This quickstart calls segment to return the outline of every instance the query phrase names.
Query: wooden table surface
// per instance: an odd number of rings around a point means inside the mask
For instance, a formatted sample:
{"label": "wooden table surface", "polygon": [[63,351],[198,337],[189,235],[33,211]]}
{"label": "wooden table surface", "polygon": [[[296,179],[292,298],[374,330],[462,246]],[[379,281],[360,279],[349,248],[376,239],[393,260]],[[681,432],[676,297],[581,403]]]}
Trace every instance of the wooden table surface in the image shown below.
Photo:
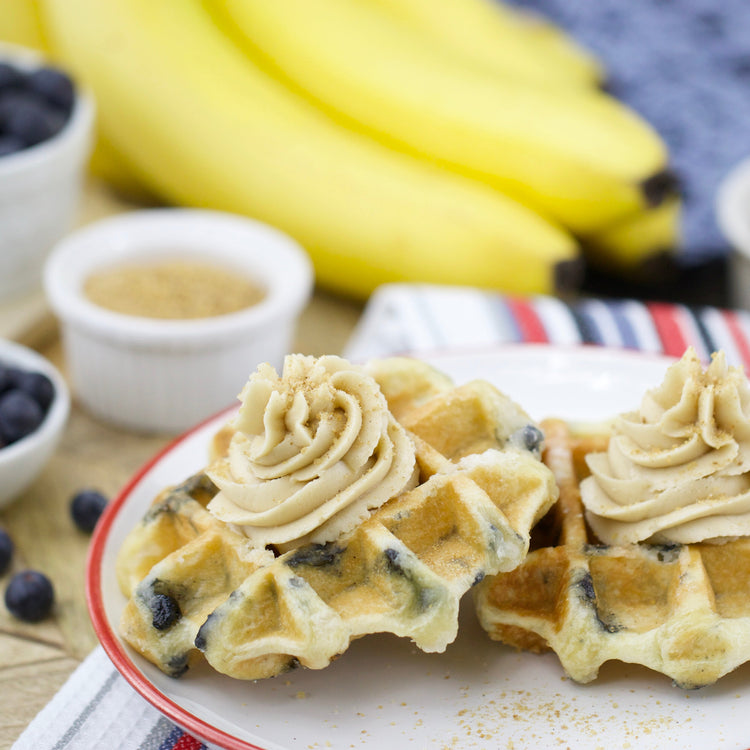
{"label": "wooden table surface", "polygon": [[[135,471],[174,436],[168,435],[146,435],[124,432],[94,420],[74,402],[62,443],[38,480],[20,498],[0,512],[0,526],[8,531],[16,547],[12,568],[0,581],[3,592],[12,572],[29,567],[43,571],[51,578],[57,595],[53,616],[39,624],[24,624],[11,616],[0,601],[0,748],[9,748],[36,714],[47,704],[78,664],[98,644],[86,610],[84,586],[85,563],[90,537],[76,529],[69,515],[69,500],[76,491],[90,486],[112,497]],[[316,292],[300,319],[294,350],[315,355],[340,353],[361,314],[361,305]],[[17,338],[34,347],[66,372],[55,322],[39,294],[0,307],[0,336]],[[93,182],[86,186],[80,224],[111,214],[139,207],[112,196],[103,186]]]}

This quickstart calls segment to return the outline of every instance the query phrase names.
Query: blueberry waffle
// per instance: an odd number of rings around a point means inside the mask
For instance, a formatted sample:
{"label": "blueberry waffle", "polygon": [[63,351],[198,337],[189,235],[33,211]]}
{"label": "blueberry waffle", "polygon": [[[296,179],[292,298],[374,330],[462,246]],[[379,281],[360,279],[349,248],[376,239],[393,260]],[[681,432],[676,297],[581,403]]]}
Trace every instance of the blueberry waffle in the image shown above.
{"label": "blueberry waffle", "polygon": [[[557,492],[552,474],[539,459],[541,432],[520,408],[488,384],[480,381],[455,387],[448,378],[416,360],[394,359],[373,363],[369,368],[395,416],[414,442],[419,476],[418,485],[393,497],[352,530],[329,542],[305,544],[285,552],[252,547],[239,531],[215,518],[205,507],[217,490],[203,474],[183,486],[166,492],[127,539],[118,562],[121,586],[130,599],[123,615],[122,632],[129,643],[168,674],[178,675],[201,653],[216,670],[242,680],[274,676],[298,665],[320,669],[347,649],[352,639],[379,631],[411,638],[423,651],[440,652],[456,637],[460,596],[485,576],[512,569],[523,560],[529,545],[529,531],[555,501]],[[216,455],[225,450],[231,429],[218,434],[212,449]]]}
{"label": "blueberry waffle", "polygon": [[254,549],[242,535],[213,518],[205,507],[218,490],[204,473],[199,473],[176,487],[165,490],[158,496],[139,524],[128,536],[119,552],[116,567],[120,589],[129,598],[121,620],[121,634],[133,647],[167,674],[176,677],[186,671],[191,660],[199,657],[194,642],[198,630],[210,613],[248,576],[274,558],[268,550]]}
{"label": "blueberry waffle", "polygon": [[698,688],[712,683],[750,658],[750,537],[739,537],[718,543],[670,544],[642,543],[603,545],[590,530],[581,500],[580,483],[587,473],[585,454],[606,450],[608,435],[574,436],[563,422],[550,419],[542,424],[545,435],[544,461],[552,470],[559,488],[559,500],[532,533],[531,550],[524,562],[513,571],[486,578],[475,590],[476,609],[483,627],[494,640],[531,652],[555,651],[566,673],[574,680],[585,684],[595,679],[602,663],[611,660],[640,664],[670,677],[679,688]]}

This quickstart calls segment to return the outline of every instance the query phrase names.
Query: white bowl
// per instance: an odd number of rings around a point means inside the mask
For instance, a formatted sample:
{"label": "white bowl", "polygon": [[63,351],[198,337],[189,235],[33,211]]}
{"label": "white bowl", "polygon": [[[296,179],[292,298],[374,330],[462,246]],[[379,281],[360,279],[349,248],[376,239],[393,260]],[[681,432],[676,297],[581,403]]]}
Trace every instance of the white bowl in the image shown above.
{"label": "white bowl", "polygon": [[[48,140],[13,154],[0,157],[0,300],[10,299],[41,287],[42,270],[45,258],[55,242],[71,228],[75,220],[92,139],[94,107],[91,97],[78,90],[75,104],[69,120],[60,132]],[[26,70],[41,66],[44,62],[40,56],[28,49],[0,43],[0,60]]]}
{"label": "white bowl", "polygon": [[[263,361],[279,368],[292,343],[297,318],[312,292],[313,274],[308,256],[292,239],[267,225],[232,214],[188,209],[154,209],[134,212],[102,220],[70,235],[54,248],[44,270],[44,285],[50,305],[60,319],[66,360],[75,397],[95,416],[123,428],[148,432],[179,432],[233,403],[251,372]],[[127,262],[177,258],[207,262],[236,271],[258,281],[266,289],[265,297],[257,304],[235,313],[192,320],[160,320],[115,313],[88,301],[82,290],[86,279],[97,269],[112,268]]]}
{"label": "white bowl", "polygon": [[735,307],[750,309],[750,156],[736,165],[727,175],[719,186],[716,199],[716,213],[719,226],[731,246],[729,282],[730,304]]}
{"label": "white bowl", "polygon": [[0,449],[0,507],[7,505],[27,489],[43,469],[54,452],[63,434],[70,408],[70,395],[64,379],[55,367],[44,357],[32,350],[4,339],[0,339],[0,362],[23,369],[42,373],[49,377],[55,389],[55,395],[43,422],[35,431],[23,438]]}

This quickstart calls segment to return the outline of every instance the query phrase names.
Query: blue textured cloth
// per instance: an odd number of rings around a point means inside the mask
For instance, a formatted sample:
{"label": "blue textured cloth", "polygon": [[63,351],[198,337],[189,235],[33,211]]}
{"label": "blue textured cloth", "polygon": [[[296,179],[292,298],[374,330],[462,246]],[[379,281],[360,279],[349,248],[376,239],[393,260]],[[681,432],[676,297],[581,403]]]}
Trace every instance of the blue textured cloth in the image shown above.
{"label": "blue textured cloth", "polygon": [[713,211],[717,185],[735,163],[750,154],[750,0],[514,0],[516,5],[539,12],[559,24],[603,62],[609,74],[608,90],[646,118],[661,134],[671,151],[673,167],[682,181],[685,195],[684,248],[681,258],[687,266],[725,255],[729,248],[718,229]]}

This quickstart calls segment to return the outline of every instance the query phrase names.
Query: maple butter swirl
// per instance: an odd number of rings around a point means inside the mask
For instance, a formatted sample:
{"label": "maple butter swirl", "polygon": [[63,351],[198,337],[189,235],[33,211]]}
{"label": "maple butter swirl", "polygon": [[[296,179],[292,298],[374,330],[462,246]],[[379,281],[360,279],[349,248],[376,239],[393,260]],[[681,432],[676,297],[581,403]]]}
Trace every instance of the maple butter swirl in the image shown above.
{"label": "maple butter swirl", "polygon": [[638,411],[621,415],[615,421],[607,452],[590,454],[586,459],[592,475],[580,485],[589,524],[600,539],[607,544],[624,544],[643,541],[663,543],[691,543],[703,541],[718,541],[750,534],[750,386],[741,368],[727,367],[724,352],[716,353],[705,370],[692,347],[680,360],[668,369],[662,384],[646,393]]}
{"label": "maple butter swirl", "polygon": [[240,395],[242,404],[232,426],[234,430],[227,453],[208,468],[208,474],[220,490],[207,507],[220,520],[236,525],[258,546],[273,544],[283,549],[305,542],[324,542],[333,540],[365,519],[371,510],[416,484],[415,446],[405,429],[394,419],[376,381],[363,370],[336,356],[315,357],[288,355],[280,377],[271,365],[261,365],[248,381]]}

